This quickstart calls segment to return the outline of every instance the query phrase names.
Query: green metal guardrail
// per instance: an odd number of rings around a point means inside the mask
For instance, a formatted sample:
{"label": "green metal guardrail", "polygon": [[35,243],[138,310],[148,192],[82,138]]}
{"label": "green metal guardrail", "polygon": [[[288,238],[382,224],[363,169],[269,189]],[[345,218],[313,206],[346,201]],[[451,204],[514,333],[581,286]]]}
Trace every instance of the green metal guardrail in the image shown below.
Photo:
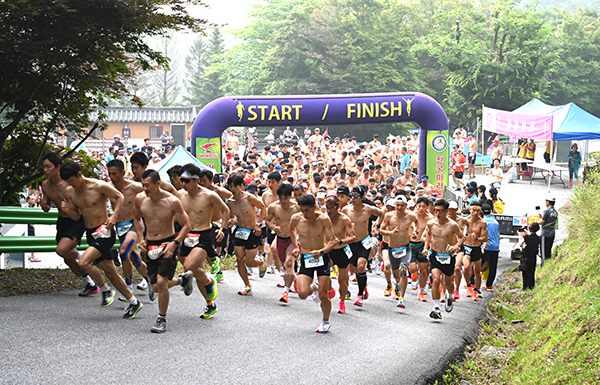
{"label": "green metal guardrail", "polygon": [[[52,209],[48,212],[44,212],[41,208],[26,208],[7,206],[0,206],[0,224],[32,224],[55,225],[58,217],[58,209]],[[54,252],[56,248],[55,236],[0,236],[0,253],[50,252]],[[86,235],[82,237],[81,244],[76,248],[79,250],[85,250],[88,246]],[[118,243],[115,243],[114,249],[118,248]]]}

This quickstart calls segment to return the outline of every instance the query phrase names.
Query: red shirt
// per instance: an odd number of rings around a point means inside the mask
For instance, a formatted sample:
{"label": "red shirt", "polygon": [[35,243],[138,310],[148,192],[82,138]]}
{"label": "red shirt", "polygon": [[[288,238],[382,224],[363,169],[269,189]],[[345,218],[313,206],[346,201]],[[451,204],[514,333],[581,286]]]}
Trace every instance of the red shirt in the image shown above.
{"label": "red shirt", "polygon": [[460,152],[457,154],[453,154],[452,157],[454,164],[454,170],[460,172],[464,172],[465,168],[466,158],[464,154],[465,153]]}

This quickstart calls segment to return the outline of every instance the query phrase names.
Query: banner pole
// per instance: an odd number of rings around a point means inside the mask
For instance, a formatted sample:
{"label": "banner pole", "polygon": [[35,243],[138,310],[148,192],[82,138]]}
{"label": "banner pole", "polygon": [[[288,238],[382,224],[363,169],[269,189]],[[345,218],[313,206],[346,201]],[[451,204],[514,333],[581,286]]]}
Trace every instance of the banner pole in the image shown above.
{"label": "banner pole", "polygon": [[551,150],[550,156],[551,160],[550,165],[551,165],[550,170],[551,175],[548,176],[548,182],[547,193],[551,192],[550,191],[550,186],[552,177],[554,174],[553,168],[554,162],[554,155],[553,157],[554,149],[553,131],[554,125],[554,115],[552,112],[552,123],[551,142],[551,146],[550,150]]}

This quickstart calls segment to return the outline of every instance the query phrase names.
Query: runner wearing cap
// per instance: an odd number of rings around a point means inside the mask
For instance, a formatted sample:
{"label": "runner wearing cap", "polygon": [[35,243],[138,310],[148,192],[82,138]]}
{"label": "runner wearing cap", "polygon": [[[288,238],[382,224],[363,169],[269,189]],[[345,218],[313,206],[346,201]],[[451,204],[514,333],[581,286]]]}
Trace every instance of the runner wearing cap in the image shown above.
{"label": "runner wearing cap", "polygon": [[375,207],[363,204],[365,192],[359,187],[354,187],[351,191],[352,205],[346,206],[342,212],[347,215],[355,226],[356,239],[359,240],[350,245],[353,254],[351,263],[356,269],[356,273],[359,289],[357,298],[353,305],[362,307],[364,299],[368,298],[366,267],[371,247],[375,244],[369,232],[369,221],[371,216],[379,217],[379,224],[383,215],[383,211]]}
{"label": "runner wearing cap", "polygon": [[405,296],[408,279],[408,266],[411,260],[411,248],[409,245],[409,240],[410,234],[414,234],[418,226],[418,220],[415,214],[406,212],[407,198],[402,195],[398,195],[394,201],[395,211],[386,213],[383,220],[380,232],[383,235],[389,236],[389,248],[391,256],[390,261],[392,272],[400,291],[400,295],[396,307],[405,308],[404,296]]}
{"label": "runner wearing cap", "polygon": [[336,196],[328,196],[325,203],[327,214],[331,221],[334,233],[339,240],[338,244],[330,251],[331,264],[338,266],[338,275],[337,275],[339,287],[339,300],[338,314],[345,314],[346,310],[345,303],[346,294],[348,290],[348,267],[352,254],[349,244],[356,240],[353,226],[349,217],[339,211],[340,205],[340,199]]}
{"label": "runner wearing cap", "polygon": [[502,161],[503,153],[502,148],[501,148],[499,139],[495,139],[493,143],[493,145],[491,153],[491,161],[490,168],[494,168],[494,160],[497,159],[501,162]]}
{"label": "runner wearing cap", "polygon": [[473,132],[469,132],[468,137],[468,178],[470,179],[475,178],[475,170],[476,152],[477,144],[475,140]]}
{"label": "runner wearing cap", "polygon": [[428,182],[429,178],[428,175],[422,175],[421,179],[422,181],[421,183],[417,185],[417,189],[419,187],[423,187],[425,196],[430,197],[433,189],[433,185]]}
{"label": "runner wearing cap", "polygon": [[[440,282],[442,274],[444,275],[447,287],[449,291],[453,291],[454,287],[452,280],[453,269],[455,262],[454,254],[459,250],[465,238],[458,225],[453,221],[447,218],[449,203],[441,198],[434,202],[435,218],[429,221],[423,235],[425,246],[422,254],[428,256],[431,264],[432,276],[432,295],[434,308],[430,313],[430,317],[434,319],[441,319],[440,302]],[[452,298],[448,292],[446,296],[445,310],[450,313],[453,308],[453,303]]]}

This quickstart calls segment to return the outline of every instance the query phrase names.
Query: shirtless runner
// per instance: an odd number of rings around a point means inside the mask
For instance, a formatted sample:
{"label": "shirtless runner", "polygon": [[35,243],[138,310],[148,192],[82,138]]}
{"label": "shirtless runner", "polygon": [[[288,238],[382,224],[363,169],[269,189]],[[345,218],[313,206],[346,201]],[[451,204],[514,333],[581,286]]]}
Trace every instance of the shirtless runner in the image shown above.
{"label": "shirtless runner", "polygon": [[[293,256],[300,259],[300,264],[298,280],[298,294],[301,299],[306,299],[312,292],[315,302],[320,302],[323,315],[323,320],[315,332],[326,333],[330,330],[329,318],[331,310],[331,303],[328,293],[331,287],[330,270],[330,261],[329,252],[335,245],[339,245],[339,241],[334,234],[331,222],[328,216],[318,211],[315,198],[309,194],[305,194],[298,201],[301,212],[293,215],[290,222],[290,228],[294,233],[292,237],[294,245]],[[313,283],[315,272],[317,276],[317,282]],[[300,245],[295,240],[297,232]]]}
{"label": "shirtless runner", "polygon": [[62,162],[61,156],[53,152],[45,154],[43,161],[43,171],[46,177],[42,184],[42,196],[40,200],[40,205],[44,212],[49,212],[52,202],[58,209],[58,217],[56,225],[57,234],[56,239],[57,244],[56,253],[63,258],[64,261],[71,270],[86,286],[79,296],[87,297],[100,292],[99,288],[89,276],[82,269],[77,260],[80,255],[76,248],[80,242],[85,230],[85,224],[82,216],[76,222],[69,217],[67,213],[62,210],[61,203],[66,197],[66,191],[69,186],[68,183],[61,179],[59,173]]}
{"label": "shirtless runner", "polygon": [[[467,223],[466,232],[466,237],[464,242],[463,275],[467,285],[467,290],[466,297],[472,297],[474,301],[479,301],[480,296],[481,278],[481,266],[482,250],[487,246],[488,238],[487,225],[481,215],[481,203],[478,201],[471,203],[470,209],[471,215]],[[475,285],[471,287],[471,265],[473,268]]]}
{"label": "shirtless runner", "polygon": [[[339,211],[340,207],[340,199],[336,196],[330,196],[326,198],[325,205],[328,217],[330,218],[335,236],[339,239],[338,243],[330,252],[330,265],[337,265],[338,269],[339,297],[340,298],[338,310],[338,314],[345,314],[346,310],[345,304],[346,294],[348,290],[349,279],[348,276],[348,267],[352,254],[349,244],[355,242],[355,238],[354,227],[349,217]],[[340,188],[337,189],[339,194]]]}
{"label": "shirtless runner", "polygon": [[[99,284],[102,295],[101,307],[106,307],[113,303],[115,292],[104,280],[99,270],[94,263],[104,270],[106,276],[120,293],[124,295],[129,303],[122,318],[133,319],[143,306],[131,292],[117,271],[110,252],[116,239],[114,230],[123,202],[123,195],[117,190],[106,182],[83,177],[78,163],[68,162],[62,165],[60,169],[60,177],[70,185],[66,191],[66,197],[61,204],[62,211],[67,213],[71,219],[76,221],[83,217],[86,228],[86,235],[89,246],[80,258],[79,265]],[[114,200],[113,215],[108,218],[107,209],[108,198]]]}
{"label": "shirtless runner", "polygon": [[261,258],[256,258],[257,249],[260,244],[261,227],[257,225],[256,216],[256,208],[260,209],[259,221],[263,221],[265,217],[265,206],[257,197],[244,191],[245,186],[243,176],[239,175],[231,175],[228,181],[228,184],[233,194],[232,198],[228,200],[227,205],[229,207],[231,215],[237,217],[237,224],[233,231],[234,243],[234,248],[236,256],[238,272],[245,285],[243,289],[238,292],[239,295],[247,295],[251,294],[252,290],[248,277],[247,267],[259,267],[259,277],[264,277],[267,267],[267,261]]}
{"label": "shirtless runner", "polygon": [[[455,264],[455,254],[460,248],[465,238],[457,223],[447,218],[449,203],[442,199],[437,199],[434,204],[434,214],[435,218],[429,221],[423,235],[425,246],[423,251],[423,255],[428,255],[430,261],[433,280],[432,287],[432,295],[434,307],[429,316],[434,319],[442,319],[440,308],[440,282],[442,273],[445,277],[446,283],[448,291],[453,291],[454,286],[452,280],[453,268]],[[448,292],[446,296],[445,310],[450,313],[453,308],[453,303],[452,298]],[[458,241],[453,245],[455,239]]]}
{"label": "shirtless runner", "polygon": [[[270,268],[269,273],[275,273],[275,269],[281,271],[282,269],[280,265],[280,257],[277,256],[277,250],[274,246],[275,244],[276,234],[265,225],[264,228],[264,232],[266,232],[266,240],[264,245],[267,256],[267,261]],[[277,188],[282,182],[282,177],[280,173],[275,171],[268,174],[267,179],[267,185],[268,189],[262,196],[262,202],[267,209],[270,205],[278,200]],[[285,256],[281,259],[285,260]]]}
{"label": "shirtless runner", "polygon": [[423,255],[424,243],[421,238],[428,222],[434,217],[428,211],[429,202],[428,198],[421,196],[416,201],[416,214],[418,222],[416,232],[410,235],[411,255],[411,262],[409,266],[409,271],[411,272],[412,288],[414,290],[418,289],[418,299],[423,302],[427,302],[426,282],[429,276],[429,262],[426,256]]}
{"label": "shirtless runner", "polygon": [[[227,226],[230,215],[230,210],[217,194],[203,187],[198,184],[201,171],[196,165],[190,163],[183,166],[180,178],[184,188],[175,194],[180,200],[189,219],[190,229],[181,246],[179,255],[186,257],[183,264],[186,271],[191,271],[196,279],[197,286],[206,301],[207,305],[200,317],[208,320],[218,310],[214,302],[218,293],[216,280],[209,276],[204,269],[204,262],[209,258],[217,258],[212,239],[212,215],[217,210],[221,215],[222,222]],[[218,229],[215,240],[220,241],[224,238],[223,229]]]}
{"label": "shirtless runner", "polygon": [[[459,290],[462,277],[462,273],[464,250],[464,244],[456,255],[456,258],[454,272],[454,280],[453,301],[460,300],[460,295]],[[463,233],[469,221],[464,217],[460,217],[457,215],[458,205],[456,201],[450,201],[449,204],[448,214],[448,218],[454,221],[458,224],[460,229]]]}
{"label": "shirtless runner", "polygon": [[[142,186],[145,193],[136,195],[134,210],[134,224],[142,252],[147,253],[148,269],[152,290],[158,294],[158,306],[159,314],[151,331],[155,333],[163,333],[166,329],[166,319],[170,296],[169,288],[178,285],[183,286],[185,295],[190,295],[193,290],[193,274],[190,270],[180,277],[174,278],[175,271],[178,261],[177,255],[179,248],[190,228],[188,217],[183,208],[181,201],[173,195],[162,190],[160,186],[161,182],[158,172],[154,170],[145,170],[142,175]],[[175,219],[182,225],[179,234],[175,236],[174,223]],[[143,233],[142,217],[145,221],[146,229],[146,238]]]}
{"label": "shirtless runner", "polygon": [[357,298],[353,305],[363,307],[363,299],[368,299],[366,266],[371,248],[375,243],[369,232],[369,220],[372,215],[380,217],[379,222],[383,216],[384,212],[376,207],[363,204],[364,192],[360,187],[353,187],[351,193],[352,205],[346,206],[342,212],[347,215],[355,226],[356,242],[350,244],[353,256],[350,263],[356,268],[356,275],[359,289]]}
{"label": "shirtless runner", "polygon": [[295,278],[294,266],[295,258],[291,255],[294,248],[292,237],[292,232],[289,226],[292,215],[301,211],[297,203],[291,200],[293,190],[293,186],[287,182],[279,184],[276,191],[279,199],[267,207],[267,216],[265,222],[269,230],[275,233],[276,237],[275,243],[279,260],[285,269],[284,282],[284,291],[279,301],[288,304],[288,300],[290,288]]}
{"label": "shirtless runner", "polygon": [[[389,248],[390,236],[384,234],[380,232],[381,240],[381,249],[382,267],[381,269],[384,273],[387,283],[386,288],[384,291],[384,296],[387,297],[391,296],[392,291],[394,291],[394,299],[397,300],[400,298],[400,293],[398,284],[397,280],[393,286],[392,283],[392,271],[390,261],[390,250]],[[395,199],[391,198],[385,202],[385,206],[383,209],[385,210],[385,214],[395,211]]]}
{"label": "shirtless runner", "polygon": [[[139,242],[133,222],[133,211],[135,198],[143,189],[141,184],[124,178],[125,174],[123,161],[117,159],[113,159],[107,164],[108,174],[110,178],[110,184],[118,190],[123,195],[124,199],[115,229],[121,243],[119,248],[119,252],[122,262],[122,268],[126,283],[129,289],[133,289],[132,279],[133,275],[132,266],[132,260],[144,280],[149,284],[149,280],[147,266],[142,259],[138,249]],[[150,301],[154,301],[157,294],[150,289],[148,293]],[[112,207],[116,206],[116,201],[110,198]],[[125,297],[122,294],[119,300],[126,301]]]}
{"label": "shirtless runner", "polygon": [[400,291],[400,295],[396,307],[405,308],[404,298],[408,281],[408,266],[411,260],[411,256],[412,250],[409,244],[409,236],[415,233],[415,229],[418,228],[418,220],[416,215],[406,211],[408,199],[402,195],[398,195],[394,201],[395,211],[391,212],[385,214],[381,227],[380,234],[389,236],[388,250],[391,255],[390,259],[391,269]]}

